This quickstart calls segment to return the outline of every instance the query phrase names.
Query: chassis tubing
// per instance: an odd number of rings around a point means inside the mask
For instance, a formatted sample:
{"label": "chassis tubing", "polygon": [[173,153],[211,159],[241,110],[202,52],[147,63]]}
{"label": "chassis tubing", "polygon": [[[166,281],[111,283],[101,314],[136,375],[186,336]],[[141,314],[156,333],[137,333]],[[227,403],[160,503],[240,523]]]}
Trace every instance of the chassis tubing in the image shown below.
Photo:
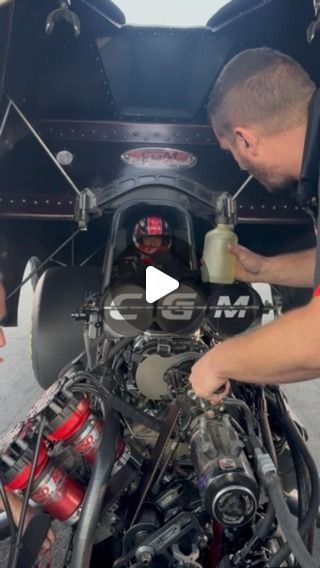
{"label": "chassis tubing", "polygon": [[108,483],[115,459],[116,447],[120,429],[120,420],[118,415],[108,408],[106,410],[101,442],[96,455],[96,459],[90,480],[83,503],[82,511],[76,532],[70,566],[72,568],[89,568],[94,540],[94,536],[99,515]]}

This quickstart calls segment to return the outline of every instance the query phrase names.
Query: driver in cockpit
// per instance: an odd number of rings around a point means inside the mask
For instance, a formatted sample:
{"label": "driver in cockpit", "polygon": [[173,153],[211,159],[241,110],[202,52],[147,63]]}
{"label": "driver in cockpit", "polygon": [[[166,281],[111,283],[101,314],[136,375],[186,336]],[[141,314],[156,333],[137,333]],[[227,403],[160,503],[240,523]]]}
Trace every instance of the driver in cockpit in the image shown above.
{"label": "driver in cockpit", "polygon": [[145,279],[145,269],[149,266],[153,266],[175,278],[179,279],[184,278],[190,278],[190,269],[174,256],[171,249],[173,241],[173,237],[172,230],[167,220],[162,217],[154,215],[149,215],[138,220],[134,227],[132,237],[132,242],[118,258],[116,261],[113,269],[112,278],[113,283],[119,281],[123,282],[135,275],[138,280],[140,275],[141,279]]}
{"label": "driver in cockpit", "polygon": [[133,236],[133,244],[139,256],[140,262],[146,265],[151,265],[157,262],[159,255],[168,253],[172,245],[172,230],[168,223],[164,218],[157,216],[147,216],[139,220],[134,227]]}

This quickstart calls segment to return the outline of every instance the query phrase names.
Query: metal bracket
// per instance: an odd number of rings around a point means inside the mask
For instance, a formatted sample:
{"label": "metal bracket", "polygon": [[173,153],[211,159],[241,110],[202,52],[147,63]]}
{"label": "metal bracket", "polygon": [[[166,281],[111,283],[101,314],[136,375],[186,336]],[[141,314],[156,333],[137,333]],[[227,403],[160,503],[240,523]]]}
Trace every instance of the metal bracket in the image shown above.
{"label": "metal bracket", "polygon": [[317,17],[320,11],[320,0],[313,0],[313,4],[315,13],[316,18]]}
{"label": "metal bracket", "polygon": [[87,188],[83,189],[77,197],[75,212],[75,219],[78,223],[79,230],[87,230],[88,223],[92,217],[97,217],[101,216],[102,212],[97,203],[97,197],[93,191]]}
{"label": "metal bracket", "polygon": [[[216,221],[217,223],[221,222],[225,222],[225,223],[233,226],[237,224],[237,206],[236,202],[230,194],[224,191],[217,199],[215,209]],[[223,221],[219,221],[219,219],[223,219]]]}
{"label": "metal bracket", "polygon": [[133,566],[139,566],[147,565],[147,559],[150,566],[153,558],[161,554],[168,560],[171,556],[168,550],[177,542],[178,542],[186,535],[193,532],[197,535],[204,534],[196,516],[193,512],[181,512],[159,529],[144,540],[143,544],[130,550],[127,554],[117,559],[114,564],[114,568],[123,568],[136,559],[137,563]]}
{"label": "metal bracket", "polygon": [[307,41],[310,45],[311,44],[317,32],[319,31],[320,27],[320,0],[313,0],[313,4],[315,16],[315,20],[310,23],[307,29]]}
{"label": "metal bracket", "polygon": [[63,20],[72,25],[75,37],[78,37],[80,34],[80,20],[77,14],[70,9],[71,4],[70,0],[59,0],[60,7],[50,12],[46,18],[45,31],[47,34],[51,34],[55,26],[59,21]]}

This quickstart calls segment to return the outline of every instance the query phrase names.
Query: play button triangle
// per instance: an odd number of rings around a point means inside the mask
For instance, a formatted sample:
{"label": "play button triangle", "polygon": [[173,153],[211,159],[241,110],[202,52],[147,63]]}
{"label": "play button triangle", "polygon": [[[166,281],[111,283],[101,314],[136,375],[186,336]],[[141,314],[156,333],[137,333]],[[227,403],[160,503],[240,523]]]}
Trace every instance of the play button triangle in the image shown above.
{"label": "play button triangle", "polygon": [[175,279],[166,274],[153,266],[149,266],[146,270],[146,300],[148,303],[152,303],[156,301],[165,296],[171,292],[179,288],[179,282]]}

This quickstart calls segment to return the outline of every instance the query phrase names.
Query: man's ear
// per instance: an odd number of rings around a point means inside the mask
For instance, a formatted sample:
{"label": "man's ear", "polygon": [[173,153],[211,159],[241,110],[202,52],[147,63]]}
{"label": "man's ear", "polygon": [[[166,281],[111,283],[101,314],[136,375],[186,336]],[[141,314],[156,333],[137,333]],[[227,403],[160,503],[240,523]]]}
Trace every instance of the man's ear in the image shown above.
{"label": "man's ear", "polygon": [[252,157],[257,155],[258,142],[258,138],[256,132],[252,129],[241,127],[236,127],[233,132],[237,147],[243,153],[250,154]]}

